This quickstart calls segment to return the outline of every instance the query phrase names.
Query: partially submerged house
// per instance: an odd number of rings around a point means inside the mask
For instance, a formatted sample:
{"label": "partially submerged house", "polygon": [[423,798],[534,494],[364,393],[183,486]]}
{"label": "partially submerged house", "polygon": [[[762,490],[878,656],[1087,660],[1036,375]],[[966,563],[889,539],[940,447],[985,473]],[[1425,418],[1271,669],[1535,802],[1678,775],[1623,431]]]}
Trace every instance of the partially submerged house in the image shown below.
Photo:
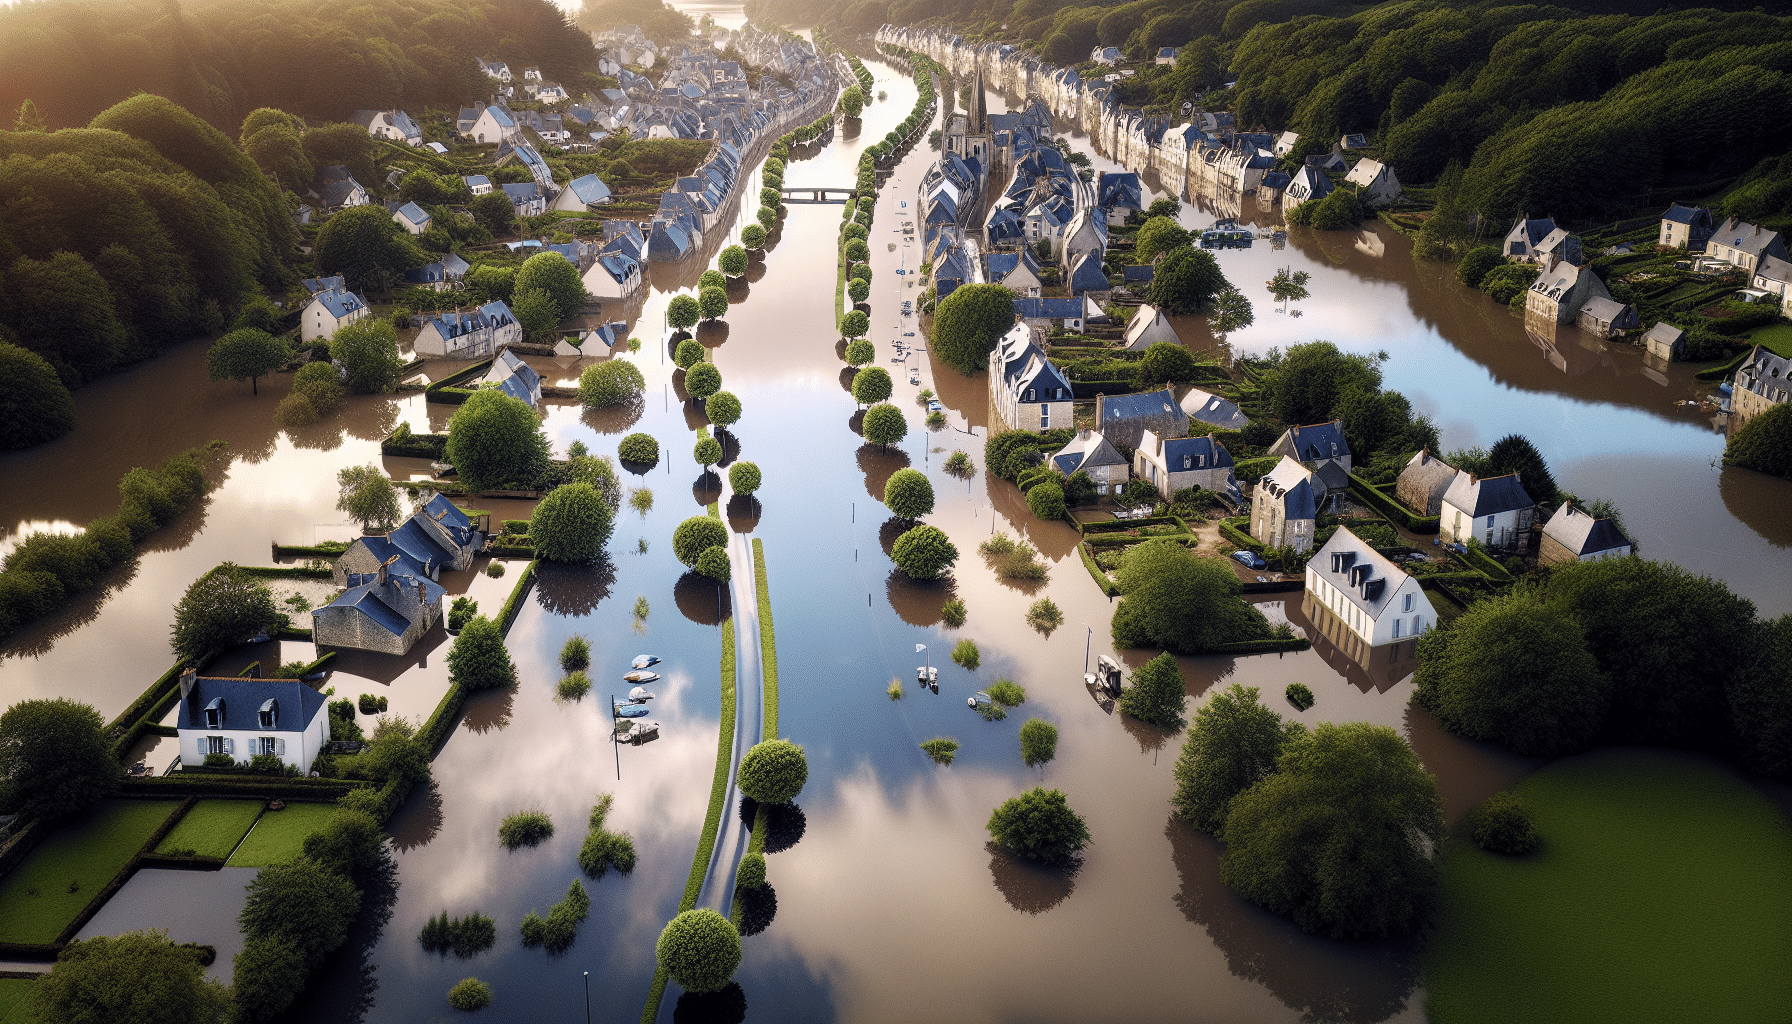
{"label": "partially submerged house", "polygon": [[[300,318],[301,341],[308,343],[330,340],[342,326],[362,320],[369,315],[369,306],[365,299],[338,283],[315,293],[301,311]],[[340,283],[341,277],[331,279]]]}
{"label": "partially submerged house", "polygon": [[1441,502],[1440,536],[1461,544],[1473,539],[1486,548],[1505,550],[1520,544],[1530,531],[1536,502],[1527,494],[1516,472],[1483,479],[1463,469],[1457,473]]}
{"label": "partially submerged house", "polygon": [[1033,330],[1023,323],[1018,323],[1000,339],[990,357],[989,377],[993,406],[1004,428],[1036,431],[1071,426],[1074,422],[1073,386],[1034,340]]}
{"label": "partially submerged house", "polygon": [[1252,494],[1250,532],[1253,538],[1269,547],[1288,547],[1299,553],[1311,549],[1315,537],[1318,500],[1310,480],[1311,471],[1285,454],[1279,463],[1256,484]]}
{"label": "partially submerged house", "polygon": [[1667,361],[1677,361],[1683,358],[1685,346],[1684,331],[1666,322],[1658,322],[1650,328],[1642,338],[1648,355]]}
{"label": "partially submerged house", "polygon": [[498,354],[481,382],[482,386],[493,387],[533,408],[539,405],[542,395],[542,380],[539,374],[512,350],[507,348]]}
{"label": "partially submerged house", "polygon": [[1402,188],[1393,168],[1371,157],[1363,157],[1351,169],[1346,178],[1347,182],[1356,186],[1365,203],[1380,205],[1391,203],[1400,195]]}
{"label": "partially submerged house", "polygon": [[1582,305],[1576,323],[1581,329],[1602,338],[1614,338],[1641,329],[1641,320],[1634,305],[1619,302],[1613,298],[1594,296]]}
{"label": "partially submerged house", "polygon": [[1630,555],[1634,551],[1632,543],[1611,519],[1598,517],[1565,501],[1543,526],[1539,555],[1540,561],[1546,564],[1574,561],[1590,561]]}
{"label": "partially submerged house", "polygon": [[1316,622],[1322,633],[1340,647],[1372,648],[1395,643],[1422,635],[1437,624],[1436,611],[1418,581],[1345,527],[1340,527],[1306,565],[1306,604],[1328,612],[1326,623]]}
{"label": "partially submerged house", "polygon": [[1748,421],[1778,405],[1785,405],[1792,396],[1792,360],[1778,355],[1763,346],[1757,345],[1733,375],[1729,419],[1729,425],[1732,431],[1741,429]]}
{"label": "partially submerged house", "polygon": [[327,604],[312,611],[314,642],[320,647],[340,647],[403,655],[440,618],[443,587],[427,577],[406,571],[407,561],[402,555],[394,554],[371,574],[349,574],[346,579],[347,589]]}
{"label": "partially submerged house", "polygon": [[300,680],[250,677],[201,677],[189,668],[180,677],[180,699],[176,724],[182,766],[199,768],[209,754],[224,754],[236,761],[247,761],[258,755],[271,755],[302,772],[307,771],[330,738],[325,696]]}

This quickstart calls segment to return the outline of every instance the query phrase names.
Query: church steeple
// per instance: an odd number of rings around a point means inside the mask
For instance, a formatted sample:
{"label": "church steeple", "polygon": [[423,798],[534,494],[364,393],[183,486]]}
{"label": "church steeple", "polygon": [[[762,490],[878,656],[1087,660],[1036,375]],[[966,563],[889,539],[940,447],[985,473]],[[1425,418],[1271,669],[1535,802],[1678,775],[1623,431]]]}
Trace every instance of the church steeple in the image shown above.
{"label": "church steeple", "polygon": [[983,135],[988,133],[988,117],[983,74],[980,65],[976,69],[968,118],[967,130],[969,134]]}

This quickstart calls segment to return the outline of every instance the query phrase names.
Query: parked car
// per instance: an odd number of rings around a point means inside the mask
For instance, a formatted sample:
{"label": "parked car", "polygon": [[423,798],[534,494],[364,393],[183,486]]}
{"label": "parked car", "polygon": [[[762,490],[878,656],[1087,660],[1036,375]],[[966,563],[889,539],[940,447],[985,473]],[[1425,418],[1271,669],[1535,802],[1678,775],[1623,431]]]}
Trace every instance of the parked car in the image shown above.
{"label": "parked car", "polygon": [[1232,557],[1243,565],[1253,570],[1261,570],[1266,568],[1267,564],[1261,556],[1246,549],[1241,549],[1234,552]]}

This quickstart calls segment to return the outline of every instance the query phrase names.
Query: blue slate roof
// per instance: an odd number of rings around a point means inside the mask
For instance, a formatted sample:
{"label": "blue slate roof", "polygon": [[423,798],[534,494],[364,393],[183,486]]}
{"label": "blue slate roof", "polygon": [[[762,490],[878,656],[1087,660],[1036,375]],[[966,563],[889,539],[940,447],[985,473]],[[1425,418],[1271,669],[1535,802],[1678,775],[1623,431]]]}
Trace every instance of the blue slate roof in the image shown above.
{"label": "blue slate roof", "polygon": [[986,263],[989,279],[998,282],[1014,271],[1020,265],[1021,257],[1018,252],[999,252],[987,254]]}
{"label": "blue slate roof", "polygon": [[515,127],[515,123],[506,109],[495,105],[491,105],[486,108],[499,126],[504,128]]}
{"label": "blue slate roof", "polygon": [[515,321],[515,316],[503,300],[496,299],[480,307],[480,312],[488,318],[494,326],[503,326]]}
{"label": "blue slate roof", "polygon": [[1491,515],[1533,507],[1535,503],[1525,491],[1516,472],[1493,478],[1475,479],[1468,472],[1459,472],[1446,492],[1444,500],[1472,516]]}
{"label": "blue slate roof", "polygon": [[638,267],[637,261],[625,254],[617,252],[600,255],[596,262],[601,266],[606,274],[619,284],[625,280],[632,268]]}
{"label": "blue slate roof", "polygon": [[514,205],[521,205],[533,201],[539,194],[538,186],[532,183],[523,184],[515,183],[508,183],[501,186]]}
{"label": "blue slate roof", "polygon": [[428,576],[421,563],[412,558],[408,553],[383,535],[369,535],[356,539],[354,546],[363,547],[377,562],[384,563],[396,554],[400,559],[390,570],[393,574],[419,576]]}
{"label": "blue slate roof", "polygon": [[453,561],[454,554],[441,545],[440,541],[412,517],[387,535],[387,539],[412,562],[418,565],[436,568]]}
{"label": "blue slate roof", "polygon": [[1101,172],[1097,177],[1098,205],[1104,208],[1123,207],[1134,209],[1141,208],[1142,188],[1137,174],[1129,172]]}
{"label": "blue slate roof", "polygon": [[366,303],[353,292],[337,289],[318,293],[315,300],[321,303],[330,314],[337,319],[342,319],[357,310],[365,308]]}
{"label": "blue slate roof", "polygon": [[1023,318],[1032,319],[1046,319],[1083,318],[1086,311],[1085,300],[1079,297],[1052,297],[1034,298],[1018,297],[1012,300],[1016,314]]}
{"label": "blue slate roof", "polygon": [[489,187],[492,183],[487,175],[470,175],[463,178],[469,189],[477,187]]}
{"label": "blue slate roof", "polygon": [[1348,458],[1351,454],[1349,446],[1342,432],[1339,421],[1329,421],[1311,425],[1290,427],[1287,433],[1293,446],[1293,456],[1297,461],[1305,462],[1334,458]]}
{"label": "blue slate roof", "polygon": [[1128,284],[1148,284],[1154,279],[1155,265],[1129,265],[1122,268],[1124,281]]}
{"label": "blue slate roof", "polygon": [[1102,396],[1103,422],[1096,427],[1105,432],[1110,422],[1156,416],[1170,415],[1186,419],[1169,388],[1159,391],[1130,395]]}
{"label": "blue slate roof", "polygon": [[1207,436],[1169,439],[1163,441],[1163,456],[1165,465],[1172,471],[1180,471],[1185,457],[1189,457],[1194,465],[1209,467],[1230,467],[1235,463],[1224,445]]}
{"label": "blue slate roof", "polygon": [[1709,213],[1702,208],[1675,203],[1663,214],[1661,219],[1678,223],[1691,224],[1700,221],[1709,222]]}
{"label": "blue slate roof", "polygon": [[463,543],[469,542],[475,531],[472,522],[462,509],[445,496],[438,492],[433,494],[422,506],[423,512],[452,532],[464,535]]}
{"label": "blue slate roof", "polygon": [[[203,710],[215,700],[221,700],[223,714],[217,730],[296,733],[304,731],[327,702],[322,694],[297,679],[197,677],[189,695],[181,701],[177,726],[182,729],[207,729]],[[260,725],[259,710],[270,700],[276,702],[275,725],[270,729]]]}
{"label": "blue slate roof", "polygon": [[414,224],[423,225],[430,224],[431,216],[414,202],[406,202],[396,212]]}
{"label": "blue slate roof", "polygon": [[1075,293],[1091,291],[1108,291],[1111,286],[1104,272],[1101,260],[1091,253],[1080,257],[1071,272],[1068,284],[1069,290]]}

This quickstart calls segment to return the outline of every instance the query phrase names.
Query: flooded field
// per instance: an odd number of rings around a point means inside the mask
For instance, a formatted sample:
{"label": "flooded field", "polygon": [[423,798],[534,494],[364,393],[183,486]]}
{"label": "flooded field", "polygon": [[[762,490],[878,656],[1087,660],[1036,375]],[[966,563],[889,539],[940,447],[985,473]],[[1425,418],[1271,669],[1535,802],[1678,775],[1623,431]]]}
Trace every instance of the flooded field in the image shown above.
{"label": "flooded field", "polygon": [[[698,332],[745,412],[733,435],[766,477],[757,501],[724,508],[731,529],[764,540],[778,640],[782,733],[807,748],[811,777],[769,860],[777,912],[737,973],[751,1020],[1006,1020],[1415,1021],[1424,1019],[1412,951],[1399,943],[1349,944],[1317,939],[1237,898],[1218,881],[1218,844],[1170,819],[1171,768],[1184,737],[1118,715],[1082,686],[1082,663],[1107,652],[1111,605],[1083,570],[1069,526],[1032,520],[1014,487],[982,473],[987,385],[917,354],[918,386],[890,361],[891,341],[916,327],[898,312],[920,258],[898,229],[932,153],[923,147],[904,158],[883,191],[872,235],[872,336],[912,431],[888,451],[862,443],[833,325],[834,252],[841,207],[792,204],[762,260],[730,288],[730,315]],[[491,983],[500,1019],[575,1019],[589,970],[592,1019],[635,1020],[653,974],[653,940],[677,907],[706,808],[719,724],[719,623],[733,612],[726,592],[685,575],[670,551],[673,528],[716,496],[689,456],[704,416],[682,398],[661,330],[666,303],[705,267],[655,268],[652,291],[629,313],[648,396],[636,411],[591,413],[550,399],[544,421],[557,453],[577,440],[606,455],[632,430],[657,437],[664,461],[628,484],[654,490],[650,513],[621,512],[605,563],[543,571],[508,638],[522,680],[514,692],[480,694],[434,763],[434,782],[391,821],[399,873],[385,922],[338,955],[291,1016],[304,1021],[428,1021],[444,1017],[446,989],[469,974]],[[1370,227],[1357,234],[1296,233],[1286,248],[1223,251],[1221,267],[1257,304],[1257,324],[1219,343],[1195,318],[1176,324],[1188,345],[1243,354],[1325,337],[1352,351],[1387,351],[1386,381],[1439,421],[1447,448],[1527,433],[1570,491],[1616,500],[1646,554],[1719,576],[1770,615],[1792,611],[1792,483],[1711,466],[1723,443],[1711,424],[1670,404],[1695,390],[1687,369],[1649,378],[1636,352],[1563,334],[1541,348],[1503,308],[1457,284],[1447,268],[1415,267],[1402,237]],[[216,438],[229,442],[219,488],[146,546],[134,567],[0,650],[0,703],[65,694],[115,714],[172,661],[167,629],[182,589],[220,560],[267,565],[270,545],[353,536],[335,505],[337,468],[373,461],[399,477],[423,470],[413,460],[381,459],[377,444],[398,422],[442,430],[451,407],[425,405],[420,394],[355,399],[340,416],[294,435],[270,425],[284,380],[257,398],[203,379],[203,342],[83,388],[76,433],[37,450],[0,456],[0,521],[10,539],[35,529],[78,526],[112,510],[122,473]],[[1401,729],[1439,780],[1451,820],[1539,763],[1449,735],[1408,705],[1409,675],[1360,669],[1323,643],[1298,655],[1181,659],[1191,703],[1234,683],[1258,687],[1283,714],[1305,721],[1369,721]],[[1086,861],[1073,876],[1039,873],[989,849],[983,824],[994,805],[1037,782],[1063,789],[1094,835]],[[558,900],[573,877],[586,814],[601,792],[616,797],[608,826],[632,833],[641,859],[633,874],[586,881],[593,907],[574,948],[560,957],[520,947],[517,920]],[[962,553],[950,583],[919,587],[893,573],[883,483],[905,465],[927,472],[939,495],[934,516]],[[345,657],[331,682],[340,695],[387,693],[394,713],[423,718],[446,687],[446,638],[438,627],[405,658]],[[916,94],[905,72],[871,62],[884,100],[828,146],[790,161],[788,185],[850,185],[861,148],[906,118]],[[602,708],[629,658],[644,651],[665,659],[652,708],[661,739],[617,750]],[[231,871],[167,880],[146,871],[90,927],[134,927],[193,886],[237,887]],[[442,911],[495,917],[498,947],[467,962],[424,952],[416,939],[423,922]],[[1000,581],[974,549],[996,529],[1026,540],[1052,565],[1049,581],[1021,586]],[[557,651],[575,631],[592,640],[594,691],[581,702],[556,699]],[[542,847],[506,853],[494,834],[502,816],[530,806],[550,813],[557,831]],[[965,707],[965,696],[1004,676],[1027,687],[1028,701],[1004,722],[985,722]],[[1276,312],[1259,282],[1286,265],[1314,275],[1300,318]],[[1021,764],[1016,733],[1035,714],[1060,728],[1058,756],[1041,772]],[[516,578],[489,579],[480,563],[444,582],[494,612]],[[1044,637],[1024,624],[1026,605],[1043,595],[1063,608],[1065,625]],[[1261,598],[1267,617],[1310,631],[1297,593]],[[943,734],[963,744],[952,767],[934,766],[917,744]],[[914,395],[924,386],[940,394],[950,423],[930,432]],[[968,673],[946,657],[961,636],[980,644],[983,666]],[[1295,680],[1312,687],[1318,704],[1297,714],[1279,696]],[[911,684],[921,658],[941,668],[938,695]],[[939,469],[961,447],[978,466],[967,481]],[[946,628],[940,609],[955,596],[969,608],[964,627]],[[480,501],[495,519],[527,517],[527,504]],[[578,366],[532,359],[550,377],[575,377]],[[280,660],[312,656],[310,645],[284,643]],[[885,696],[892,677],[909,683],[904,700]],[[1215,213],[1189,208],[1186,223],[1206,225]],[[236,663],[276,655],[245,648]],[[659,1018],[675,1019],[675,986]],[[1154,652],[1119,654],[1132,667]]]}

